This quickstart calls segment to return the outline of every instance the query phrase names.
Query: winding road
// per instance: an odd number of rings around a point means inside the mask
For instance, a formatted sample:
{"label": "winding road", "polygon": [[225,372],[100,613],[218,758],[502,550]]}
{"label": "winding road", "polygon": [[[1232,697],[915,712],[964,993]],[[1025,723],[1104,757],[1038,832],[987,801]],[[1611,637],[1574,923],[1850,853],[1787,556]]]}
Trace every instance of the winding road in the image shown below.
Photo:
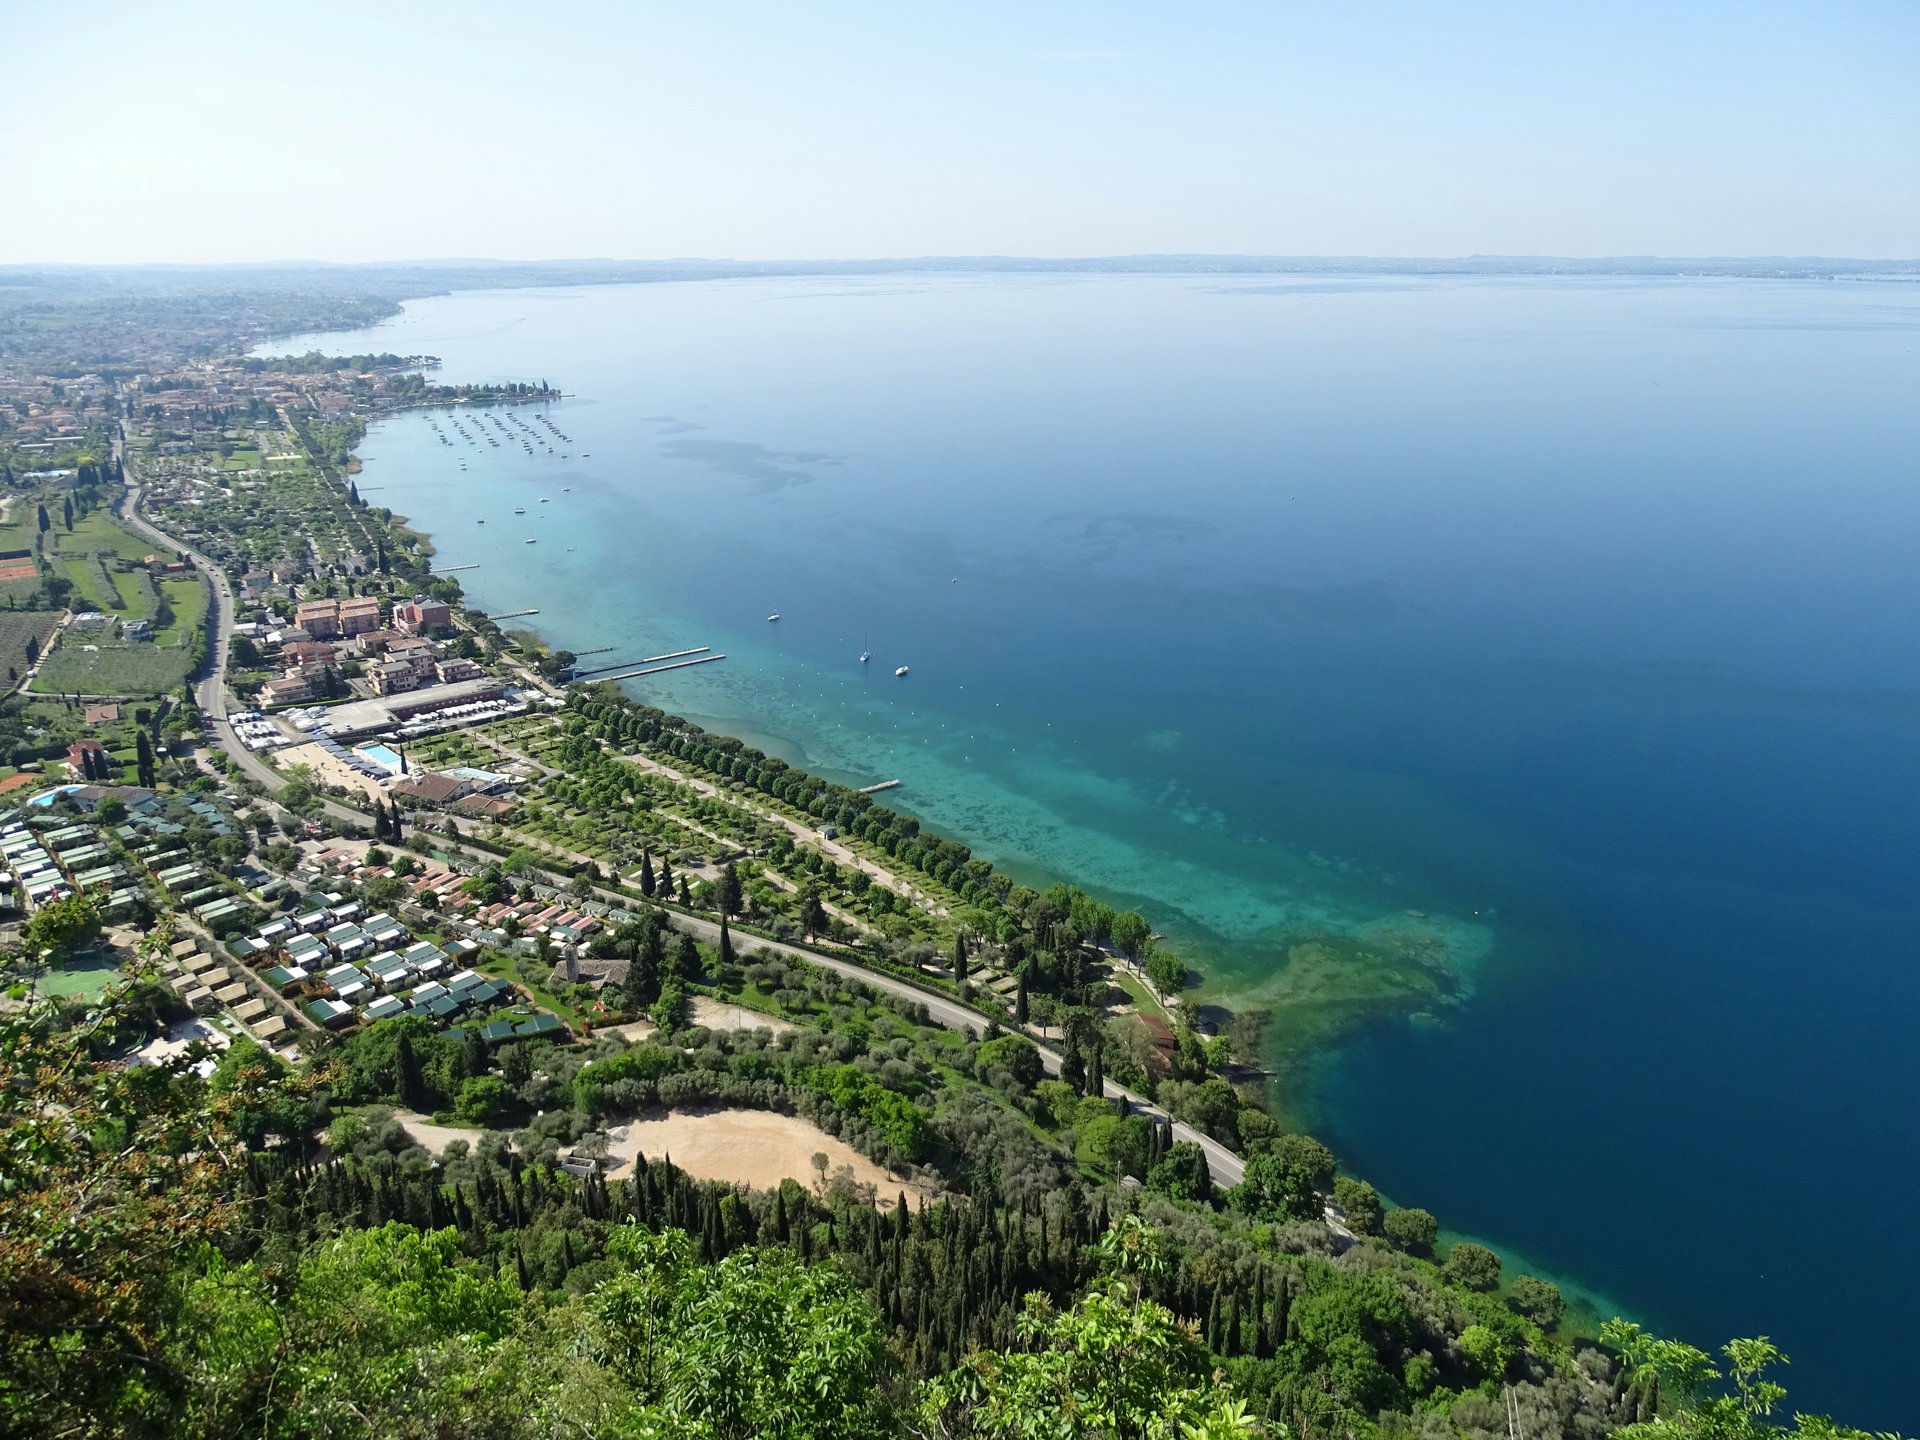
{"label": "winding road", "polygon": [[[138,511],[143,489],[130,475],[118,509],[123,522],[158,545],[181,554],[200,570],[214,592],[206,626],[207,659],[193,689],[200,713],[212,722],[214,736],[238,768],[270,792],[281,790],[287,781],[240,742],[229,720],[227,687],[228,650],[235,620],[233,592],[224,571],[210,559],[147,521]],[[742,942],[821,967],[884,992],[926,1006],[930,1019],[948,1029],[980,1035],[988,1024],[986,1017],[937,990],[790,943],[743,935]],[[1238,1185],[1246,1167],[1240,1155],[1182,1121],[1174,1120],[1163,1108],[1109,1079],[1103,1091],[1110,1100],[1125,1100],[1133,1112],[1161,1121],[1171,1121],[1174,1139],[1200,1145],[1216,1185]],[[717,939],[718,923],[668,911],[673,925],[705,940]],[[1033,1039],[1047,1075],[1060,1075],[1062,1056],[1048,1044]],[[329,814],[361,824],[368,823],[364,813],[327,801]],[[628,898],[595,889],[603,902],[624,907]],[[115,437],[116,459],[124,458],[122,440]]]}

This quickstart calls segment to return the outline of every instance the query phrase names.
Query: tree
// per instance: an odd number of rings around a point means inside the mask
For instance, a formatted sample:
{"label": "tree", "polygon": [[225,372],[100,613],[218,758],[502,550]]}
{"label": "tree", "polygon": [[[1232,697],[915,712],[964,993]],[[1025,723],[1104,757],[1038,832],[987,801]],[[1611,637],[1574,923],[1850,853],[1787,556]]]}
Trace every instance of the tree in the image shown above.
{"label": "tree", "polygon": [[1394,1209],[1386,1214],[1382,1222],[1385,1235],[1397,1247],[1410,1253],[1422,1254],[1429,1253],[1438,1233],[1438,1220],[1429,1212],[1419,1207]]}
{"label": "tree", "polygon": [[1260,1435],[1262,1428],[1225,1386],[1212,1380],[1206,1347],[1171,1311],[1117,1279],[1059,1312],[1041,1295],[1030,1296],[1015,1328],[1022,1348],[1011,1353],[972,1352],[956,1371],[927,1383],[921,1407],[922,1433],[980,1440],[1021,1440],[1033,1436],[1213,1440]]}
{"label": "tree", "polygon": [[1514,1280],[1508,1300],[1509,1307],[1544,1328],[1549,1329],[1558,1324],[1565,1312],[1565,1299],[1556,1285],[1533,1276],[1522,1274]]}
{"label": "tree", "polygon": [[1144,963],[1147,977],[1162,996],[1173,996],[1178,994],[1186,985],[1187,973],[1186,965],[1170,952],[1156,950]]}
{"label": "tree", "polygon": [[1024,964],[1018,972],[1013,1015],[1015,1023],[1023,1025],[1029,1021],[1029,1004],[1027,968]]}
{"label": "tree", "polygon": [[97,941],[101,930],[101,921],[97,905],[91,897],[82,892],[43,904],[26,923],[24,939],[29,950],[56,962],[68,956],[88,949]]}
{"label": "tree", "polygon": [[1152,1166],[1146,1178],[1147,1188],[1175,1199],[1211,1205],[1215,1194],[1210,1170],[1203,1147],[1193,1142],[1175,1142],[1168,1150],[1165,1157]]}
{"label": "tree", "polygon": [[1470,1242],[1459,1242],[1449,1248],[1441,1269],[1446,1278],[1469,1289],[1485,1292],[1498,1288],[1501,1263],[1499,1256],[1489,1249]]}
{"label": "tree", "polygon": [[38,529],[43,535],[50,527],[50,520],[46,505],[43,503],[38,506]]}
{"label": "tree", "polygon": [[403,1030],[398,1037],[395,1048],[395,1081],[398,1097],[403,1104],[415,1110],[431,1109],[431,1105],[421,1065],[413,1047],[412,1033]]}
{"label": "tree", "polygon": [[654,897],[656,886],[656,880],[649,852],[643,850],[642,863],[639,880],[639,887],[643,895],[649,898]]}
{"label": "tree", "polygon": [[1344,1176],[1335,1178],[1333,1193],[1335,1205],[1340,1209],[1350,1230],[1359,1235],[1376,1235],[1380,1233],[1382,1217],[1382,1205],[1377,1190],[1367,1182]]}
{"label": "tree", "polygon": [[740,913],[742,908],[742,886],[734,863],[729,861],[722,869],[719,879],[718,895],[719,907],[723,917]]}
{"label": "tree", "polygon": [[723,913],[720,923],[718,937],[717,962],[721,969],[732,967],[736,961],[736,957],[730,936],[727,917]]}
{"label": "tree", "polygon": [[74,511],[71,497],[63,497],[63,508],[64,526],[67,531],[72,532],[74,525]]}
{"label": "tree", "polygon": [[465,1081],[455,1103],[455,1112],[461,1120],[470,1123],[485,1125],[494,1123],[505,1110],[509,1097],[509,1091],[506,1083],[502,1078],[478,1074]]}
{"label": "tree", "polygon": [[1112,936],[1115,946],[1128,958],[1138,960],[1147,954],[1152,944],[1150,924],[1137,911],[1127,910],[1116,914],[1112,923]]}
{"label": "tree", "polygon": [[1008,1034],[986,1042],[976,1051],[976,1064],[983,1073],[998,1069],[1004,1070],[1024,1088],[1030,1089],[1044,1077],[1044,1069],[1039,1049],[1023,1036]]}
{"label": "tree", "polygon": [[809,938],[825,931],[828,927],[826,911],[814,886],[809,882],[803,890],[800,907],[800,918],[803,934]]}
{"label": "tree", "polygon": [[952,959],[952,974],[957,985],[963,986],[967,983],[968,973],[968,957],[964,933],[956,933],[953,946]]}
{"label": "tree", "polygon": [[1228,1204],[1253,1219],[1267,1221],[1312,1219],[1320,1213],[1320,1202],[1306,1168],[1289,1163],[1276,1153],[1256,1154],[1247,1160],[1242,1181],[1227,1193]]}

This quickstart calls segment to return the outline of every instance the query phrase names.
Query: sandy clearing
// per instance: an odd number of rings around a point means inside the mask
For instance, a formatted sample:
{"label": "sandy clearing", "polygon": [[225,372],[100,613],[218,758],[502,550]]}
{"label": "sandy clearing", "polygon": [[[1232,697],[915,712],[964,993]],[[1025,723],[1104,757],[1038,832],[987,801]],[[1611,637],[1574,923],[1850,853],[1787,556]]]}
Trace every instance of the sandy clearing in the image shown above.
{"label": "sandy clearing", "polygon": [[796,1025],[740,1006],[728,1004],[706,996],[694,996],[691,1008],[693,1023],[711,1030],[725,1030],[765,1029],[777,1032],[795,1030]]}
{"label": "sandy clearing", "polygon": [[455,1140],[465,1141],[471,1148],[488,1132],[480,1129],[467,1129],[438,1125],[422,1116],[405,1112],[395,1112],[394,1117],[408,1136],[431,1155],[437,1157],[443,1152],[447,1144]]}
{"label": "sandy clearing", "polygon": [[818,1176],[811,1159],[817,1152],[827,1155],[829,1176],[848,1166],[856,1184],[871,1186],[883,1205],[891,1203],[902,1189],[915,1196],[931,1195],[928,1185],[897,1178],[840,1140],[830,1137],[806,1120],[769,1111],[734,1108],[697,1108],[669,1112],[651,1111],[640,1117],[614,1122],[610,1131],[624,1129],[624,1135],[609,1146],[608,1163],[614,1175],[624,1174],[637,1156],[667,1160],[694,1177],[770,1189],[789,1177],[811,1188]]}

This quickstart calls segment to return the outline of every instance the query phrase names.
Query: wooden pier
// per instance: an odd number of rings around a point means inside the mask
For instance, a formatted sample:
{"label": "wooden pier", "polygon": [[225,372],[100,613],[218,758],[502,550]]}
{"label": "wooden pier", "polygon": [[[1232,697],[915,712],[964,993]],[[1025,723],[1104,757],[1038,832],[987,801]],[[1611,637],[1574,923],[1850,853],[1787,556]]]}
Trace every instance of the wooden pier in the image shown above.
{"label": "wooden pier", "polygon": [[859,788],[857,793],[866,794],[873,794],[902,786],[902,780],[896,778]]}

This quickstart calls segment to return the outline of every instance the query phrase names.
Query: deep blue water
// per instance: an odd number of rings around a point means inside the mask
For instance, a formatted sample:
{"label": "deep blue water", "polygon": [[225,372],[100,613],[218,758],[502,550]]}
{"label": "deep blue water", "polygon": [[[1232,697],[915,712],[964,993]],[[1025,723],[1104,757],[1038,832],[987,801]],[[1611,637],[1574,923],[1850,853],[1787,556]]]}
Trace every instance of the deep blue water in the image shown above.
{"label": "deep blue water", "polygon": [[645,697],[844,776],[906,781],[892,799],[1025,875],[1061,875],[1142,907],[1207,971],[1209,993],[1238,1004],[1286,1002],[1301,973],[1290,947],[1311,933],[1390,937],[1440,953],[1462,999],[1435,1022],[1381,1019],[1294,1075],[1287,1102],[1381,1188],[1699,1344],[1765,1331],[1790,1353],[1793,1402],[1872,1427],[1916,1426],[1898,1301],[1920,1264],[1909,1118],[1920,1089],[1914,913],[1920,723],[1920,498],[1920,287],[1885,283],[990,276],[742,282],[471,294],[424,301],[375,330],[289,344],[438,353],[447,379],[549,379],[573,396],[549,411],[571,444],[441,445],[422,414],[381,422],[365,444],[367,498],[415,518],[487,608],[539,607],[542,631],[575,649],[614,644],[606,660],[712,643],[727,661],[651,681]]}

